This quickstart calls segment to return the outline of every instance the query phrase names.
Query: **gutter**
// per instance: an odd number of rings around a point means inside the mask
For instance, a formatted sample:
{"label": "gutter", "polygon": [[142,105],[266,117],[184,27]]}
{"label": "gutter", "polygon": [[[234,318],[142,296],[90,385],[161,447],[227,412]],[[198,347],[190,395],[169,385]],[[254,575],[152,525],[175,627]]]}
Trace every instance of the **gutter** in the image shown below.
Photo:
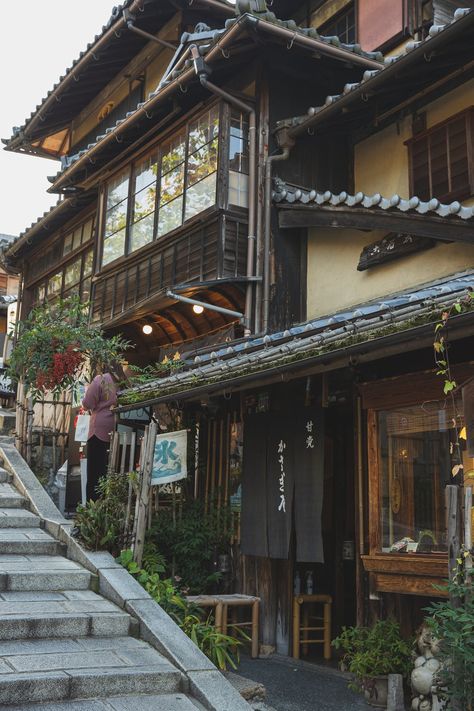
{"label": "gutter", "polygon": [[441,45],[446,41],[446,32],[451,40],[456,37],[458,33],[462,32],[468,24],[466,18],[470,18],[470,24],[474,24],[474,12],[471,12],[458,20],[428,40],[423,41],[412,50],[387,66],[378,64],[376,69],[381,70],[377,74],[370,76],[359,84],[356,89],[343,96],[316,113],[310,108],[308,112],[308,118],[298,125],[277,129],[277,133],[285,129],[292,138],[296,138],[306,132],[320,122],[344,110],[352,103],[361,100],[363,96],[372,94],[392,79],[396,77],[401,71],[422,60],[429,62],[433,53]]}

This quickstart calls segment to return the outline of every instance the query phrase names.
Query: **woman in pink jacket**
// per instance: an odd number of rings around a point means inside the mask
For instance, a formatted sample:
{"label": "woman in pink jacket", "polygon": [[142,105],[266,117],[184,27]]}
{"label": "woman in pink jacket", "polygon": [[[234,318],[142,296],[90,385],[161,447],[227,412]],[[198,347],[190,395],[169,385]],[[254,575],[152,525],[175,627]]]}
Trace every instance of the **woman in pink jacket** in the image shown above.
{"label": "woman in pink jacket", "polygon": [[96,500],[98,496],[97,486],[99,479],[107,474],[108,451],[111,434],[115,426],[115,417],[112,409],[117,405],[117,395],[119,376],[108,372],[96,376],[89,385],[82,403],[83,407],[91,412],[87,448],[87,500]]}

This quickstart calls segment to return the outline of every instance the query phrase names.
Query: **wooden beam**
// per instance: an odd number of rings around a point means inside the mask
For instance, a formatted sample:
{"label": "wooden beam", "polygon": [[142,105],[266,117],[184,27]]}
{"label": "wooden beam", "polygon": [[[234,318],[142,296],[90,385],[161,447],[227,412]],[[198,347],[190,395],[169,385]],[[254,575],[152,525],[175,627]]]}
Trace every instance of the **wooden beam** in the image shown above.
{"label": "wooden beam", "polygon": [[405,214],[398,211],[385,211],[375,208],[347,207],[328,207],[313,205],[300,205],[279,207],[279,225],[281,229],[308,228],[317,227],[348,228],[360,230],[383,230],[432,238],[443,241],[453,241],[474,244],[474,221],[469,221],[417,214]]}

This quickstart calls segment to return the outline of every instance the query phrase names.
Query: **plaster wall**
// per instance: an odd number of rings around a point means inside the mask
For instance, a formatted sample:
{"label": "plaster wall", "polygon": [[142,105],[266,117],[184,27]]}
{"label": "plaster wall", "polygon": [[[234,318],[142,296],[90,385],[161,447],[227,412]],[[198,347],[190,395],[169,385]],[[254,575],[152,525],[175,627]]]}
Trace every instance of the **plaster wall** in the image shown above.
{"label": "plaster wall", "polygon": [[[393,124],[355,145],[354,162],[355,190],[364,192],[368,194],[381,193],[385,198],[397,193],[403,198],[410,198],[409,181],[408,148],[403,143],[412,137],[411,124],[411,116]],[[474,80],[470,80],[461,86],[446,94],[426,107],[427,129],[470,106],[474,105]]]}
{"label": "plaster wall", "polygon": [[474,246],[459,243],[443,244],[439,243],[434,248],[409,255],[385,264],[377,266],[362,272],[356,271],[362,249],[366,246],[384,237],[386,233],[377,231],[367,233],[348,229],[314,228],[308,232],[307,319],[329,314],[404,290],[415,288],[422,284],[459,272],[474,268]]}

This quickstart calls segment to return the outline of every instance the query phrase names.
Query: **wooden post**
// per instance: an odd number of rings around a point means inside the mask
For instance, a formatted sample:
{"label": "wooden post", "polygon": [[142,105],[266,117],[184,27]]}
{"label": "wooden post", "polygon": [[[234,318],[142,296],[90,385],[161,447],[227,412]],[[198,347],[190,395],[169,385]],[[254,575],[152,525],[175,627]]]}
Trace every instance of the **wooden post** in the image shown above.
{"label": "wooden post", "polygon": [[457,565],[457,560],[461,544],[460,537],[459,487],[455,485],[448,485],[446,488],[446,503],[448,547],[448,554],[449,578],[451,582],[455,576]]}
{"label": "wooden post", "polygon": [[33,425],[34,410],[33,407],[33,401],[32,397],[27,397],[27,421],[26,452],[27,454],[26,459],[29,465],[31,465],[32,457],[32,447]]}
{"label": "wooden post", "polygon": [[472,487],[466,487],[465,491],[464,532],[464,545],[468,553],[465,560],[465,565],[466,581],[468,584],[472,584],[473,558],[471,552],[473,543],[472,540],[472,517],[473,495],[473,491]]}
{"label": "wooden post", "polygon": [[142,468],[140,486],[138,494],[138,511],[136,533],[136,538],[134,546],[134,560],[140,567],[142,562],[147,520],[148,509],[150,497],[150,488],[154,454],[157,432],[157,423],[153,422],[148,426],[148,435],[146,439],[146,450],[142,462]]}

